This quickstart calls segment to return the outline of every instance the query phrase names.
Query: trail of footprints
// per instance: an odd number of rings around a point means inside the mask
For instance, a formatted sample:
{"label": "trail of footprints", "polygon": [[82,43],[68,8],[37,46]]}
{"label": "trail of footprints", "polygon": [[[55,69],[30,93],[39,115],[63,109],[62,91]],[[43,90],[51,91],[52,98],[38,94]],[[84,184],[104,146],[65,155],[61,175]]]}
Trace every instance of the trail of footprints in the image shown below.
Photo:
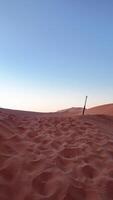
{"label": "trail of footprints", "polygon": [[102,200],[113,200],[113,145],[112,138],[108,140],[108,137],[103,133],[99,129],[95,123],[95,119],[90,121],[89,118],[82,119],[79,117],[75,119],[70,117],[68,118],[61,117],[47,118],[39,117],[25,119],[21,118],[17,118],[13,116],[13,119],[9,117],[10,123],[5,119],[0,121],[0,199],[3,200],[65,200],[95,200],[93,199]]}

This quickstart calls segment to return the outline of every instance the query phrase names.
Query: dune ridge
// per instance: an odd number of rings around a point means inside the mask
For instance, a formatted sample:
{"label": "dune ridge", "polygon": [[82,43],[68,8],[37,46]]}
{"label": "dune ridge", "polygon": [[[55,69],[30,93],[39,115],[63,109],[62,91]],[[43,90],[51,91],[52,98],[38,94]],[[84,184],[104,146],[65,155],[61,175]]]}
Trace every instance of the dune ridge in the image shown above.
{"label": "dune ridge", "polygon": [[113,115],[113,104],[103,104],[105,105],[101,105],[90,108],[85,112],[88,114],[100,114],[109,115]]}
{"label": "dune ridge", "polygon": [[[86,108],[85,113],[85,114],[92,115],[98,114],[103,115],[101,114],[106,115],[112,115],[113,117],[113,103],[109,104],[107,104],[95,106],[96,107]],[[70,108],[58,111],[59,113],[67,115],[72,115],[70,116],[75,115],[82,115],[83,108],[81,107],[73,107],[71,108]]]}
{"label": "dune ridge", "polygon": [[15,111],[11,112],[3,109],[0,112],[0,199],[3,200],[74,200],[113,200],[113,123],[113,117],[111,116],[100,115],[72,116],[63,116],[59,114],[50,116],[50,114],[46,115],[30,113],[26,113]]}

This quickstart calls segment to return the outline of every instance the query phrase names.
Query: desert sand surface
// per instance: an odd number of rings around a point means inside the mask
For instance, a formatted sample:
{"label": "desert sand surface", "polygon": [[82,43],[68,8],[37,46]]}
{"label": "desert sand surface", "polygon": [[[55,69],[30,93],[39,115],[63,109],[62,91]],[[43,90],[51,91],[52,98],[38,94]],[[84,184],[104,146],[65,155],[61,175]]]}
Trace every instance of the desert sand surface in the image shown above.
{"label": "desert sand surface", "polygon": [[103,115],[67,116],[60,114],[45,114],[29,112],[13,111],[5,109],[0,109],[0,200],[113,200],[113,116]]}
{"label": "desert sand surface", "polygon": [[104,104],[106,105],[102,105],[90,108],[91,109],[87,109],[87,114],[100,114],[109,115],[113,115],[113,104]]}
{"label": "desert sand surface", "polygon": [[[103,104],[105,105],[94,106],[96,107],[86,108],[86,109],[85,113],[89,115],[97,114],[102,115],[102,114],[105,115],[112,115],[113,117],[113,104]],[[72,107],[70,108],[58,111],[58,113],[62,113],[61,114],[66,116],[66,115],[70,116],[81,115],[83,111],[83,108],[81,107]]]}
{"label": "desert sand surface", "polygon": [[81,107],[72,107],[67,109],[61,110],[58,111],[58,113],[65,115],[63,116],[69,115],[67,116],[71,115],[69,116],[76,115],[81,115],[83,111],[83,108]]}

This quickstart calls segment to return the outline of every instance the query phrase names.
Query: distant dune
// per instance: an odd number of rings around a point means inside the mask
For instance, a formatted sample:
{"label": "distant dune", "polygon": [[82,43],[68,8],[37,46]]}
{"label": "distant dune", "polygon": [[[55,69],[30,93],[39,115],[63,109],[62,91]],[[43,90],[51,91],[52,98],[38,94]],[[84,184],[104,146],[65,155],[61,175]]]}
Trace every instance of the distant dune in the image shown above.
{"label": "distant dune", "polygon": [[58,111],[58,113],[66,114],[73,115],[80,115],[82,112],[83,108],[81,107],[74,107],[70,108]]}
{"label": "distant dune", "polygon": [[[81,107],[70,107],[72,108],[68,108],[61,110],[60,110],[56,112],[40,112],[24,111],[16,110],[8,109],[0,108],[0,112],[7,113],[9,113],[11,115],[16,114],[17,116],[21,115],[26,116],[38,115],[43,116],[48,116],[50,117],[57,116],[57,117],[62,115],[65,116],[70,116],[81,115],[83,110],[83,108]],[[113,104],[103,104],[105,105],[101,105],[89,108],[90,109],[86,109],[85,114],[95,114],[99,115],[97,114],[103,115],[101,114],[109,115],[113,115]]]}
{"label": "distant dune", "polygon": [[113,104],[104,104],[106,105],[102,105],[91,108],[86,111],[87,114],[102,114],[109,115],[113,115]]}
{"label": "distant dune", "polygon": [[[73,112],[80,111],[75,108],[71,108],[70,110],[53,113],[37,113],[33,112],[17,111],[6,109],[0,109],[0,200],[113,200],[113,116],[103,115],[86,115],[84,116],[74,115]],[[105,105],[100,108],[96,107],[93,111],[105,112],[107,109],[107,115],[111,111],[112,105]],[[72,113],[72,115],[62,114],[66,112]]]}
{"label": "distant dune", "polygon": [[[102,105],[94,107],[87,109],[86,110],[85,114],[101,114],[99,115],[103,114],[108,115],[113,115],[113,104],[104,104],[106,105]],[[66,109],[59,111],[57,112],[59,112],[66,115],[81,115],[83,110],[83,108],[81,107],[74,107]]]}

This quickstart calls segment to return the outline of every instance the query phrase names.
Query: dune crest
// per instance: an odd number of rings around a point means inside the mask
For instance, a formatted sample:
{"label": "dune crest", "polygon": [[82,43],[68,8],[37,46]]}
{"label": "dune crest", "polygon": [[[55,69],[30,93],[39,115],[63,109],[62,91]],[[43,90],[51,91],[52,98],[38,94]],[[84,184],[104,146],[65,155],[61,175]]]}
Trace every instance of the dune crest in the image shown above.
{"label": "dune crest", "polygon": [[86,113],[89,114],[100,114],[109,115],[113,115],[113,104],[106,104],[104,105],[96,106],[89,109],[88,109]]}

